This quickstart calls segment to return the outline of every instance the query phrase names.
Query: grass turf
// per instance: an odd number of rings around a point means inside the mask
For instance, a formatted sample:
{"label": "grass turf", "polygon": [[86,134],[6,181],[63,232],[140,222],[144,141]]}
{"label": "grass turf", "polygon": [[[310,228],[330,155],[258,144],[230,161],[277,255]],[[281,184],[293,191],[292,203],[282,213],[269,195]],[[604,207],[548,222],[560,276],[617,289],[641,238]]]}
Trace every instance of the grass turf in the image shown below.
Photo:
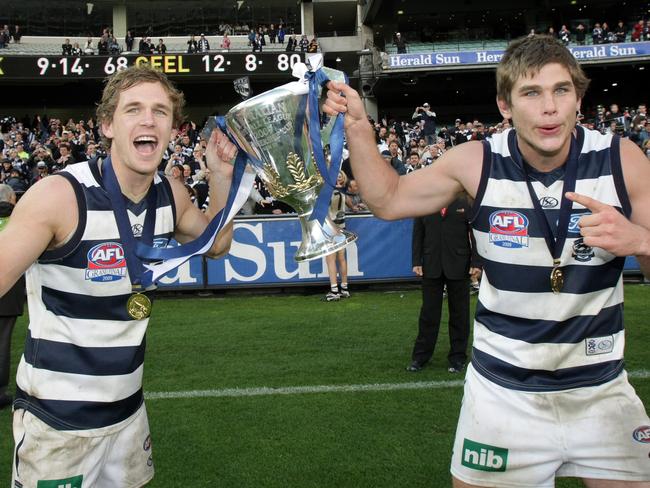
{"label": "grass turf", "polygon": [[[156,474],[151,487],[215,486],[234,487],[450,487],[449,462],[462,391],[459,386],[433,389],[314,393],[263,396],[151,399],[147,403],[153,439]],[[319,295],[233,296],[222,298],[178,298],[157,300],[148,333],[144,383],[146,393],[239,388],[395,383],[462,379],[446,372],[447,333],[442,326],[436,355],[426,368],[416,374],[405,372],[417,327],[420,292],[412,290],[393,292],[364,292],[337,303],[322,302]],[[648,287],[626,285],[627,370],[647,368],[646,346],[650,333],[645,325]],[[9,485],[12,442],[9,410],[0,411],[0,471],[0,485]],[[13,361],[14,369],[22,350],[27,320],[21,319],[14,333]],[[635,378],[632,382],[646,405],[650,400],[650,380]],[[577,480],[558,480],[559,488],[582,486]]]}

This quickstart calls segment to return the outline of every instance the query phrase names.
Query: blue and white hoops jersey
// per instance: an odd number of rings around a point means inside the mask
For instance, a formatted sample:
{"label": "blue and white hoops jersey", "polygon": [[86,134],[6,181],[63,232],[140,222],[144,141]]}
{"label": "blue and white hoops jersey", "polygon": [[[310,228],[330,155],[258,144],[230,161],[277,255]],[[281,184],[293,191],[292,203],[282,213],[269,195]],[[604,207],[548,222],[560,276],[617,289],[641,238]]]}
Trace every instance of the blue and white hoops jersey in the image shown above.
{"label": "blue and white hoops jersey", "polygon": [[[623,369],[624,336],[622,271],[624,260],[601,249],[586,246],[579,234],[578,219],[590,211],[573,202],[567,238],[560,257],[565,282],[560,294],[554,294],[549,286],[553,260],[546,243],[526,183],[525,163],[517,147],[515,130],[511,129],[485,142],[483,171],[474,209],[473,230],[484,269],[475,319],[472,363],[477,371],[495,383],[508,388],[529,391],[553,391],[602,384],[618,376]],[[579,156],[575,191],[615,207],[628,217],[631,211],[622,176],[618,138],[577,127],[576,136]],[[557,227],[564,180],[564,166],[550,173],[540,173],[528,166],[533,188],[554,234]]]}
{"label": "blue and white hoops jersey", "polygon": [[[103,187],[97,160],[70,166],[60,174],[70,181],[76,193],[79,211],[79,223],[76,231],[69,241],[60,248],[44,252],[26,273],[30,320],[24,353],[18,366],[16,408],[24,408],[54,428],[61,430],[82,430],[102,428],[116,424],[130,417],[143,402],[142,381],[146,329],[149,319],[133,320],[127,313],[126,301],[132,292],[122,244],[108,196]],[[171,190],[167,180],[156,174],[157,196],[154,245],[164,246],[174,234],[175,212]],[[135,237],[142,229],[147,210],[145,197],[139,204],[127,202],[127,211]]]}

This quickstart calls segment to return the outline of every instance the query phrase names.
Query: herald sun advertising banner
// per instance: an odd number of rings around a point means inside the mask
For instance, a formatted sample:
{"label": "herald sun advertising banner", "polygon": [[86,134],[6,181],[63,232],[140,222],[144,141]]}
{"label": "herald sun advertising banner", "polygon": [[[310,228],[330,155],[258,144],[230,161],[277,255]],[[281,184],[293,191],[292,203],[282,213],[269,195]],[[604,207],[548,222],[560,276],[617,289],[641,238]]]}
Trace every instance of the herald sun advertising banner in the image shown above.
{"label": "herald sun advertising banner", "polygon": [[[229,253],[226,257],[216,260],[195,257],[163,277],[159,283],[160,288],[176,289],[300,285],[311,283],[328,283],[328,276],[324,258],[296,264],[293,257],[300,244],[301,230],[297,217],[276,217],[272,218],[248,218],[235,220],[233,242]],[[358,239],[347,247],[348,275],[350,282],[394,281],[414,279],[411,263],[411,249],[412,219],[386,222],[369,215],[348,216],[345,227],[357,235]]]}
{"label": "herald sun advertising banner", "polygon": [[[388,70],[427,68],[456,65],[497,65],[506,51],[502,49],[484,50],[449,52],[394,54],[387,55],[383,63],[383,69]],[[581,62],[612,60],[619,60],[625,58],[646,59],[650,54],[650,42],[632,42],[624,43],[578,46],[572,46],[568,48],[577,60]]]}

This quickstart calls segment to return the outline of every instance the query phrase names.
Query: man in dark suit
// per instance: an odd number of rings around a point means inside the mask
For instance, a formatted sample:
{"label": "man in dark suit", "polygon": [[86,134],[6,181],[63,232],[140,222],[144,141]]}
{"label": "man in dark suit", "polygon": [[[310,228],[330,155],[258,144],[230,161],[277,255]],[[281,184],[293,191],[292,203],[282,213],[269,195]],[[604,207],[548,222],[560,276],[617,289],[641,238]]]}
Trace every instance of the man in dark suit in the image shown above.
{"label": "man in dark suit", "polygon": [[[12,397],[6,391],[9,383],[10,371],[10,357],[11,335],[18,316],[22,315],[25,301],[25,280],[22,276],[13,287],[4,295],[0,297],[0,409],[9,406],[12,402]],[[16,202],[16,197],[14,191],[8,185],[0,184],[0,233],[6,224]]]}
{"label": "man in dark suit", "polygon": [[466,363],[469,332],[469,277],[480,273],[473,247],[469,221],[470,205],[467,197],[461,196],[448,207],[435,214],[414,219],[412,247],[413,272],[422,277],[422,305],[419,318],[419,330],[412,354],[412,362],[407,371],[418,372],[432,358],[440,326],[444,289],[446,284],[448,297],[450,350],[448,356],[449,372],[454,373],[460,372]]}

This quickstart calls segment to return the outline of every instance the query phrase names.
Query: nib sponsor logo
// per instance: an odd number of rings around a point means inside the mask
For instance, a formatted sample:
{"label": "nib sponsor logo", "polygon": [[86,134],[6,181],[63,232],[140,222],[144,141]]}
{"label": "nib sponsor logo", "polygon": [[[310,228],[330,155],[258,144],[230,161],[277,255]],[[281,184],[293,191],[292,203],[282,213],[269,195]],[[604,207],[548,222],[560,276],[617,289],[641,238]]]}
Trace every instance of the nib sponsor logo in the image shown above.
{"label": "nib sponsor logo", "polygon": [[59,480],[39,480],[37,484],[37,488],[82,488],[83,479],[83,475],[81,475]]}
{"label": "nib sponsor logo", "polygon": [[508,449],[498,447],[475,442],[468,439],[464,439],[461,464],[469,468],[482,471],[501,472],[506,471],[508,454]]}

